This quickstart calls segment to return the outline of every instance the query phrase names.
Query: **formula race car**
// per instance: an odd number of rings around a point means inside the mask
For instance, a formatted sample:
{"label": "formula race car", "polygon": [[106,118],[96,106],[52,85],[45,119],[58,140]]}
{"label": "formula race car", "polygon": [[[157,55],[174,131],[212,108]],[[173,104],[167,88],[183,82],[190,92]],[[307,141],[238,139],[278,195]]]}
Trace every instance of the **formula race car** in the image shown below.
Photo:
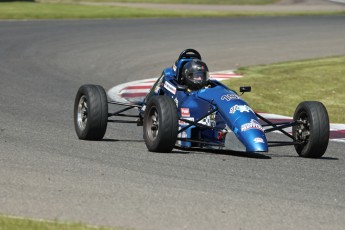
{"label": "formula race car", "polygon": [[[209,79],[208,66],[203,62],[200,53],[193,49],[186,49],[181,53],[173,66],[165,69],[143,101],[139,103],[108,101],[107,95],[103,87],[98,85],[84,85],[80,87],[75,98],[74,113],[74,122],[77,135],[81,140],[99,140],[103,138],[106,131],[108,122],[123,123],[134,123],[143,127],[143,138],[149,151],[158,152],[171,152],[173,148],[178,147],[184,149],[196,148],[203,149],[215,149],[254,153],[263,153],[268,152],[269,147],[293,145],[300,157],[319,158],[325,153],[329,140],[329,120],[327,110],[322,103],[315,101],[308,101],[302,102],[297,106],[292,121],[288,122],[273,123],[256,112],[241,98],[237,92],[218,81]],[[279,132],[289,137],[289,141],[269,141],[266,134],[274,131]],[[108,104],[116,105],[123,107],[116,112],[108,113]],[[242,86],[238,91],[243,94],[251,91],[251,86]],[[136,114],[125,114],[125,112],[133,109],[137,110]],[[116,116],[123,118],[118,120],[109,119]],[[292,133],[284,130],[292,126]]]}

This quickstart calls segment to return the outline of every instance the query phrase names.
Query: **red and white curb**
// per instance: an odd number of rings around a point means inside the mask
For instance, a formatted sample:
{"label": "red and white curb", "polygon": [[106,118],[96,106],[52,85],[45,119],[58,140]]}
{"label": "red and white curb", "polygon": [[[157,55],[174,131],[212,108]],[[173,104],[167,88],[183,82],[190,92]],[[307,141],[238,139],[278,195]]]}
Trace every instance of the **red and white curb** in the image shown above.
{"label": "red and white curb", "polygon": [[[149,91],[157,79],[158,78],[150,78],[152,79],[147,79],[129,82],[125,83],[115,86],[108,91],[108,97],[113,100],[116,101],[124,103],[132,102],[133,103],[137,102],[141,102]],[[235,78],[242,77],[241,75],[237,74],[230,70],[231,71],[227,71],[211,72],[210,74],[210,78],[213,79],[220,81],[225,80],[231,78]]]}
{"label": "red and white curb", "polygon": [[152,79],[147,79],[129,82],[125,83],[115,86],[109,90],[108,91],[107,93],[109,98],[114,101],[125,103],[131,103],[140,102],[144,99],[146,95],[150,90],[153,85],[157,79],[158,78],[150,78]]}
{"label": "red and white curb", "polygon": [[[125,103],[135,103],[143,101],[143,100],[157,79],[158,78],[150,78],[152,79],[147,79],[129,82],[118,85],[110,89],[107,93],[109,98],[114,101]],[[330,126],[330,140],[345,143],[345,124],[335,124],[331,123]],[[214,72],[210,73],[210,78],[220,81],[226,80],[232,78],[238,78],[242,76],[233,72],[232,70],[226,71]],[[258,113],[267,119],[273,122],[277,122],[292,121],[292,117],[290,117],[279,115],[267,113]],[[291,127],[285,130],[291,133]]]}

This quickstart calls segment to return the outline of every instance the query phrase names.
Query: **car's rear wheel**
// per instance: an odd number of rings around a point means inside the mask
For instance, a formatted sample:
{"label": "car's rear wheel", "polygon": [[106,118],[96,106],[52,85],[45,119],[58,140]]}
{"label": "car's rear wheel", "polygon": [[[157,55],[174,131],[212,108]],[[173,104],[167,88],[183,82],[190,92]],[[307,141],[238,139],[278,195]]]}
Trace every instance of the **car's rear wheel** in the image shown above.
{"label": "car's rear wheel", "polygon": [[79,88],[75,99],[74,110],[74,122],[76,133],[79,139],[86,140],[99,140],[103,138],[105,134],[107,126],[108,116],[108,107],[107,96],[105,91],[103,87],[98,85],[84,85]]}
{"label": "car's rear wheel", "polygon": [[296,109],[294,115],[294,121],[298,121],[298,125],[293,127],[293,135],[297,141],[298,141],[302,144],[296,144],[295,148],[297,152],[301,157],[314,158],[318,158],[324,155],[328,146],[330,130],[329,129],[329,119],[327,111],[325,107],[321,102],[313,101],[306,101],[300,103]]}
{"label": "car's rear wheel", "polygon": [[149,151],[156,152],[171,152],[175,145],[177,137],[178,127],[178,118],[176,105],[174,101],[170,98],[166,96],[153,96],[149,101],[146,108],[144,116],[143,129],[143,134],[146,145]]}

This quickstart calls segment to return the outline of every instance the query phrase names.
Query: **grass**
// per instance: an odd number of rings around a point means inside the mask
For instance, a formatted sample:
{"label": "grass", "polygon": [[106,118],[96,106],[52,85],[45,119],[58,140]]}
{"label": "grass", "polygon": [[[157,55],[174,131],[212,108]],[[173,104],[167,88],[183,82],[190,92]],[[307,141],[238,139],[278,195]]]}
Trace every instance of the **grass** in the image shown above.
{"label": "grass", "polygon": [[345,12],[285,12],[281,13],[273,12],[228,12],[206,11],[159,10],[155,9],[146,9],[127,7],[103,6],[96,6],[62,3],[45,3],[23,2],[4,2],[0,4],[0,19],[85,19],[108,18],[150,18],[173,17],[230,17],[253,16],[280,16],[303,15],[322,15],[345,14]]}
{"label": "grass", "polygon": [[[274,3],[280,1],[278,0],[58,0],[56,1],[63,2],[83,2],[81,1],[88,2],[116,2],[137,3],[151,3],[170,4],[215,4],[236,5],[261,5]],[[40,0],[41,2],[48,1],[53,1],[51,0]]]}
{"label": "grass", "polygon": [[170,12],[141,9],[122,7],[100,6],[72,5],[74,4],[60,4],[38,3],[16,2],[12,3],[0,3],[0,19],[82,19],[86,18],[90,19],[99,18],[115,18],[150,17],[160,17],[167,16],[172,17],[176,17],[179,15]]}
{"label": "grass", "polygon": [[243,74],[243,78],[229,80],[224,83],[236,90],[242,85],[252,85],[252,92],[244,94],[243,97],[255,111],[266,112],[290,116],[292,116],[299,102],[307,100],[314,100],[321,101],[327,108],[331,122],[336,123],[345,123],[345,93],[344,89],[345,83],[345,56],[338,57],[290,62],[241,68],[236,72]]}
{"label": "grass", "polygon": [[26,219],[4,216],[0,216],[0,230],[126,230],[124,229],[117,228],[95,227],[89,226],[82,224],[74,224],[54,222],[43,221]]}
{"label": "grass", "polygon": [[[232,79],[226,82],[231,88],[236,89],[241,85],[252,85],[252,93],[247,93],[242,97],[257,111],[267,112],[291,116],[299,102],[306,100],[318,100],[324,103],[329,113],[331,122],[340,123],[345,123],[345,92],[342,88],[345,84],[345,57],[336,57],[332,58],[283,63],[242,68],[237,71],[246,77],[238,79]],[[154,10],[123,7],[101,6],[90,6],[62,3],[67,1],[57,0],[61,3],[36,3],[22,2],[0,3],[0,19],[71,19],[94,18],[123,18],[164,17],[227,17],[250,16],[279,16],[302,15],[321,15],[344,14],[337,12],[287,12],[283,13],[267,12],[254,13],[248,12],[201,12]],[[4,216],[0,216],[0,230],[91,230],[121,230],[117,228],[93,227],[82,224],[73,224],[25,219],[21,219]],[[201,4],[268,4],[277,1],[274,0],[240,0],[127,0],[117,0],[120,2],[178,3]],[[94,2],[111,2],[116,0],[84,0]]]}

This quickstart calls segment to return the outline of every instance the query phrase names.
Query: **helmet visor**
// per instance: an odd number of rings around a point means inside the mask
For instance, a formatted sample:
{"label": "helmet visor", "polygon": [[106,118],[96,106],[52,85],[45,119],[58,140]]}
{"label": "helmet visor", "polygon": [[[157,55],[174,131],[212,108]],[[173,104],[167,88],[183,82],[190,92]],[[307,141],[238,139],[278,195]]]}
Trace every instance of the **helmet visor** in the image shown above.
{"label": "helmet visor", "polygon": [[209,73],[206,71],[196,71],[192,73],[190,77],[191,80],[196,83],[203,83],[208,81],[209,77]]}

